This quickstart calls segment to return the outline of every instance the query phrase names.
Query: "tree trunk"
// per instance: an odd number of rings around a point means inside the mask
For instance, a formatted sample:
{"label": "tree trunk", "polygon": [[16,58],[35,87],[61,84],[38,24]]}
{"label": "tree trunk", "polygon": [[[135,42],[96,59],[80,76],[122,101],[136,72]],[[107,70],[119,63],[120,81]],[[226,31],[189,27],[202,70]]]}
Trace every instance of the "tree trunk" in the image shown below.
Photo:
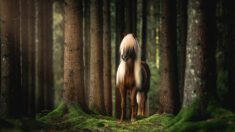
{"label": "tree trunk", "polygon": [[141,52],[141,60],[146,61],[146,56],[148,55],[146,55],[147,39],[147,0],[142,0],[142,23],[143,21],[142,26],[142,37]]}
{"label": "tree trunk", "polygon": [[52,57],[52,29],[52,0],[42,0],[38,2],[38,52],[38,107],[37,111],[52,109],[53,105],[53,100],[52,102],[53,96],[53,71],[52,66],[53,62]]}
{"label": "tree trunk", "polygon": [[[189,107],[195,100],[197,98],[203,95],[206,96],[211,95],[215,96],[215,81],[216,83],[215,76],[216,78],[215,71],[215,56],[214,52],[215,48],[214,34],[215,26],[215,16],[214,18],[215,10],[215,4],[209,0],[198,0],[196,1],[190,0],[188,4],[188,29],[186,53],[186,60],[185,81],[184,96],[183,103],[183,107]],[[205,109],[208,100],[202,98],[200,105],[202,113],[205,113],[206,107]]]}
{"label": "tree trunk", "polygon": [[159,98],[160,104],[159,112],[162,113],[164,112],[169,113],[177,113],[179,109],[179,102],[177,76],[177,63],[176,34],[176,1],[174,0],[165,0],[161,2],[162,20],[162,29],[161,34],[162,54],[162,64],[161,79],[160,100]]}
{"label": "tree trunk", "polygon": [[86,91],[85,89],[87,104],[88,104],[89,97],[90,81],[89,83],[90,79],[90,0],[84,0],[85,9],[84,12],[84,19],[85,23],[84,24],[85,28],[84,32],[85,38],[84,43],[85,41],[84,45],[85,51],[84,50],[85,54],[85,87]]}
{"label": "tree trunk", "polygon": [[110,17],[110,1],[108,0],[104,0],[103,11],[103,22],[104,28],[103,26],[104,31],[103,35],[103,41],[104,47],[103,45],[104,55],[104,75],[104,95],[105,109],[107,114],[111,116],[112,114],[112,93],[111,76],[111,42]]}
{"label": "tree trunk", "polygon": [[95,1],[91,1],[90,13],[91,13],[90,17],[91,25],[91,43],[90,47],[91,52],[90,61],[90,96],[89,105],[91,109],[92,110],[100,113],[104,113],[105,112],[104,101],[103,72],[103,44],[102,39],[103,41],[102,33],[103,35],[102,29],[103,31],[102,20],[102,0],[99,0]]}
{"label": "tree trunk", "polygon": [[185,81],[184,75],[185,77],[185,67],[186,51],[186,46],[187,30],[187,0],[179,0],[179,26],[180,34],[179,55],[179,67],[180,65],[179,74],[180,74],[179,77],[180,77],[179,82],[180,104],[184,103],[183,102],[184,85],[184,79]]}
{"label": "tree trunk", "polygon": [[1,98],[0,96],[1,104],[0,103],[1,107],[0,113],[5,113],[6,111],[9,115],[13,116],[17,116],[22,115],[24,111],[22,107],[23,103],[22,97],[21,75],[20,73],[21,69],[20,58],[20,26],[19,1],[17,0],[2,0],[0,1],[1,25],[1,62],[2,66],[1,69]]}
{"label": "tree trunk", "polygon": [[[116,62],[116,66],[115,70],[116,72],[119,65],[120,59],[119,50],[120,44],[122,40],[125,27],[124,20],[123,22],[124,18],[124,1],[122,0],[116,0],[116,45],[115,50]],[[116,118],[120,118],[121,112],[121,100],[120,93],[118,88],[115,88],[115,116]]]}
{"label": "tree trunk", "polygon": [[64,97],[64,101],[68,103],[77,103],[77,102],[84,108],[85,104],[84,87],[84,77],[83,56],[83,41],[82,36],[83,38],[83,32],[82,28],[83,24],[82,5],[82,0],[66,0],[65,11],[65,41],[64,62],[64,91],[63,95]]}

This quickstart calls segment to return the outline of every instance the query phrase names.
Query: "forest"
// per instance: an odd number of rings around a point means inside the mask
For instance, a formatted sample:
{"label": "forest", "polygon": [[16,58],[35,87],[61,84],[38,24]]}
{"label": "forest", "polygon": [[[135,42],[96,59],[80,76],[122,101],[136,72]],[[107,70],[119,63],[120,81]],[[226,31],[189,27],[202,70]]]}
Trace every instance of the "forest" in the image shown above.
{"label": "forest", "polygon": [[47,131],[52,132],[103,131],[141,131],[192,132],[235,132],[235,4],[235,0],[0,0],[0,70],[0,132],[22,132],[26,131],[41,132]]}

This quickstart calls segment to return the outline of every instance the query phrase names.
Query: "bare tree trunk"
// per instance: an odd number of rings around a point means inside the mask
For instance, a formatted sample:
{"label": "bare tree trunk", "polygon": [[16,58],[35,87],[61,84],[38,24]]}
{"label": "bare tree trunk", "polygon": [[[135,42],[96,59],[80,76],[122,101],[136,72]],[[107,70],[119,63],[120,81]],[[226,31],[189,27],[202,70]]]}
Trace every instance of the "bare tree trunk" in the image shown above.
{"label": "bare tree trunk", "polygon": [[104,101],[103,72],[103,44],[102,39],[103,41],[102,33],[103,35],[102,29],[103,31],[102,20],[102,0],[97,0],[95,1],[91,1],[91,5],[90,9],[91,15],[90,14],[91,30],[91,43],[90,48],[91,52],[90,63],[90,95],[89,106],[91,109],[92,110],[100,113],[104,113],[105,112]]}
{"label": "bare tree trunk", "polygon": [[104,28],[103,26],[104,31],[103,35],[103,41],[104,47],[103,45],[104,55],[103,53],[104,57],[104,98],[106,114],[110,115],[111,117],[112,113],[112,93],[111,76],[111,37],[110,16],[110,1],[108,0],[104,0],[103,11],[103,22]]}
{"label": "bare tree trunk", "polygon": [[[198,0],[197,2],[190,0],[188,3],[188,29],[186,53],[186,66],[185,75],[184,92],[183,107],[188,107],[194,102],[196,98],[200,97],[206,97],[202,95],[206,95],[207,97],[210,95],[215,96],[216,88],[215,84],[216,80],[215,61],[215,42],[214,40],[215,36],[214,32],[215,28],[215,2],[211,2],[210,0]],[[201,112],[199,113],[205,114],[208,99],[202,99],[200,104],[200,108]]]}
{"label": "bare tree trunk", "polygon": [[23,101],[21,97],[22,95],[21,77],[20,50],[20,17],[19,1],[17,0],[2,0],[0,1],[1,25],[1,63],[2,64],[1,71],[1,76],[2,80],[1,81],[1,98],[0,96],[1,104],[0,103],[1,107],[0,113],[2,113],[7,112],[9,115],[14,116],[18,116],[23,114],[23,108],[22,110]]}
{"label": "bare tree trunk", "polygon": [[162,66],[161,79],[160,100],[159,98],[160,104],[159,111],[160,113],[164,112],[171,113],[177,113],[179,109],[179,99],[178,92],[177,67],[177,63],[176,34],[176,1],[174,0],[163,0],[161,4],[162,18],[161,16],[162,21],[161,25],[162,27],[161,34],[162,54]]}
{"label": "bare tree trunk", "polygon": [[[121,41],[122,40],[125,26],[123,19],[124,21],[124,1],[122,0],[116,0],[116,45],[115,49],[117,50],[115,50],[116,56],[116,66],[115,70],[116,72],[120,61],[119,48]],[[121,100],[120,93],[118,88],[115,88],[115,117],[120,118],[121,114]]]}
{"label": "bare tree trunk", "polygon": [[83,24],[82,5],[82,0],[66,0],[65,11],[65,41],[64,62],[64,94],[63,92],[64,97],[64,101],[68,103],[77,103],[77,102],[84,108],[85,104],[84,87],[84,77],[83,56],[83,41],[82,36],[83,38],[83,32],[82,28]]}

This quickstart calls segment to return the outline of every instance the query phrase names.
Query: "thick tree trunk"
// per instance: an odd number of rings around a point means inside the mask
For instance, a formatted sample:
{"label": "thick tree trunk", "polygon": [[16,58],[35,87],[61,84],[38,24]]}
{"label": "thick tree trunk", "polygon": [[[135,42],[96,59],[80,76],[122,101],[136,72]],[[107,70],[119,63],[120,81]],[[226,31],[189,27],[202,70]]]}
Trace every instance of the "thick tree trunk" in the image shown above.
{"label": "thick tree trunk", "polygon": [[159,111],[160,113],[164,112],[171,113],[177,113],[179,109],[178,83],[177,76],[177,63],[176,34],[176,1],[174,0],[165,0],[161,2],[162,20],[161,26],[162,26],[161,34],[162,54],[162,63],[161,82],[160,97],[159,102],[160,100],[160,106]]}
{"label": "thick tree trunk", "polygon": [[37,103],[38,107],[37,110],[40,111],[46,109],[46,110],[51,109],[52,109],[53,105],[53,100],[52,102],[53,96],[53,71],[52,66],[53,62],[52,57],[52,29],[52,0],[43,0],[38,2],[38,67],[38,99]]}
{"label": "thick tree trunk", "polygon": [[103,31],[103,41],[104,47],[103,45],[104,55],[104,75],[104,98],[106,114],[110,115],[111,117],[112,113],[112,93],[111,76],[111,38],[110,15],[110,4],[109,0],[104,0],[103,11],[103,26],[104,24]]}
{"label": "thick tree trunk", "polygon": [[84,109],[85,105],[84,86],[84,77],[83,56],[83,41],[82,36],[83,38],[83,32],[82,28],[83,24],[82,5],[82,0],[66,0],[65,11],[65,41],[64,62],[64,94],[63,92],[64,101],[68,103],[76,103],[78,102]]}
{"label": "thick tree trunk", "polygon": [[2,113],[6,112],[10,115],[13,116],[17,116],[22,115],[24,111],[22,107],[23,103],[22,96],[21,76],[20,71],[21,73],[20,54],[20,26],[19,1],[17,0],[1,0],[0,6],[1,20],[1,51],[2,49],[1,56],[1,61],[2,65],[1,70],[1,98],[0,96],[1,104],[0,103],[1,107],[0,113]]}
{"label": "thick tree trunk", "polygon": [[104,113],[105,112],[104,101],[103,72],[103,44],[102,39],[103,41],[102,33],[103,35],[102,29],[103,31],[102,20],[102,0],[98,0],[94,1],[91,1],[90,13],[91,13],[90,17],[91,25],[91,43],[90,48],[91,52],[90,61],[90,94],[89,107],[94,111],[96,111],[100,113]]}
{"label": "thick tree trunk", "polygon": [[[116,66],[115,71],[117,71],[118,66],[120,62],[120,58],[119,51],[120,44],[122,40],[125,27],[124,20],[123,22],[124,18],[124,1],[122,0],[116,0],[116,45],[115,50],[116,62]],[[115,88],[115,117],[120,118],[121,112],[121,101],[120,92],[118,88]]]}
{"label": "thick tree trunk", "polygon": [[84,0],[85,9],[84,12],[84,29],[85,27],[84,32],[85,38],[84,43],[85,41],[84,45],[85,51],[84,50],[85,54],[85,62],[84,60],[85,64],[85,89],[87,90],[85,90],[87,105],[88,103],[89,97],[90,81],[89,83],[90,79],[90,0]]}
{"label": "thick tree trunk", "polygon": [[[215,96],[215,81],[216,83],[215,76],[216,78],[215,71],[215,56],[214,52],[215,48],[214,34],[215,26],[215,4],[209,0],[198,0],[196,1],[190,0],[188,4],[188,31],[186,53],[186,68],[185,75],[183,107],[187,107],[186,108],[194,102],[196,98],[202,95],[208,96],[209,94]],[[206,109],[206,104],[208,100],[203,99],[201,105],[202,114]]]}

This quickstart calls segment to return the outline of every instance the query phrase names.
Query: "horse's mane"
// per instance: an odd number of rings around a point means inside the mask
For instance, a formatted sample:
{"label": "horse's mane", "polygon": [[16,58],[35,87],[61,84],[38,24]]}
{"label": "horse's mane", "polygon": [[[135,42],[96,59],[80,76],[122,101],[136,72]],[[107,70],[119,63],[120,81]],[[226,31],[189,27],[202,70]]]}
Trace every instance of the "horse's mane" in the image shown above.
{"label": "horse's mane", "polygon": [[[134,61],[134,71],[135,81],[137,89],[141,87],[141,50],[137,40],[134,38],[133,34],[127,34],[123,39],[120,46],[120,52],[122,56],[124,50],[130,49],[134,49],[134,50],[136,54],[136,59]],[[126,62],[121,59],[120,58],[120,63],[117,71],[116,82],[117,85],[119,85],[119,83],[123,83],[124,81],[125,74],[126,68]]]}

